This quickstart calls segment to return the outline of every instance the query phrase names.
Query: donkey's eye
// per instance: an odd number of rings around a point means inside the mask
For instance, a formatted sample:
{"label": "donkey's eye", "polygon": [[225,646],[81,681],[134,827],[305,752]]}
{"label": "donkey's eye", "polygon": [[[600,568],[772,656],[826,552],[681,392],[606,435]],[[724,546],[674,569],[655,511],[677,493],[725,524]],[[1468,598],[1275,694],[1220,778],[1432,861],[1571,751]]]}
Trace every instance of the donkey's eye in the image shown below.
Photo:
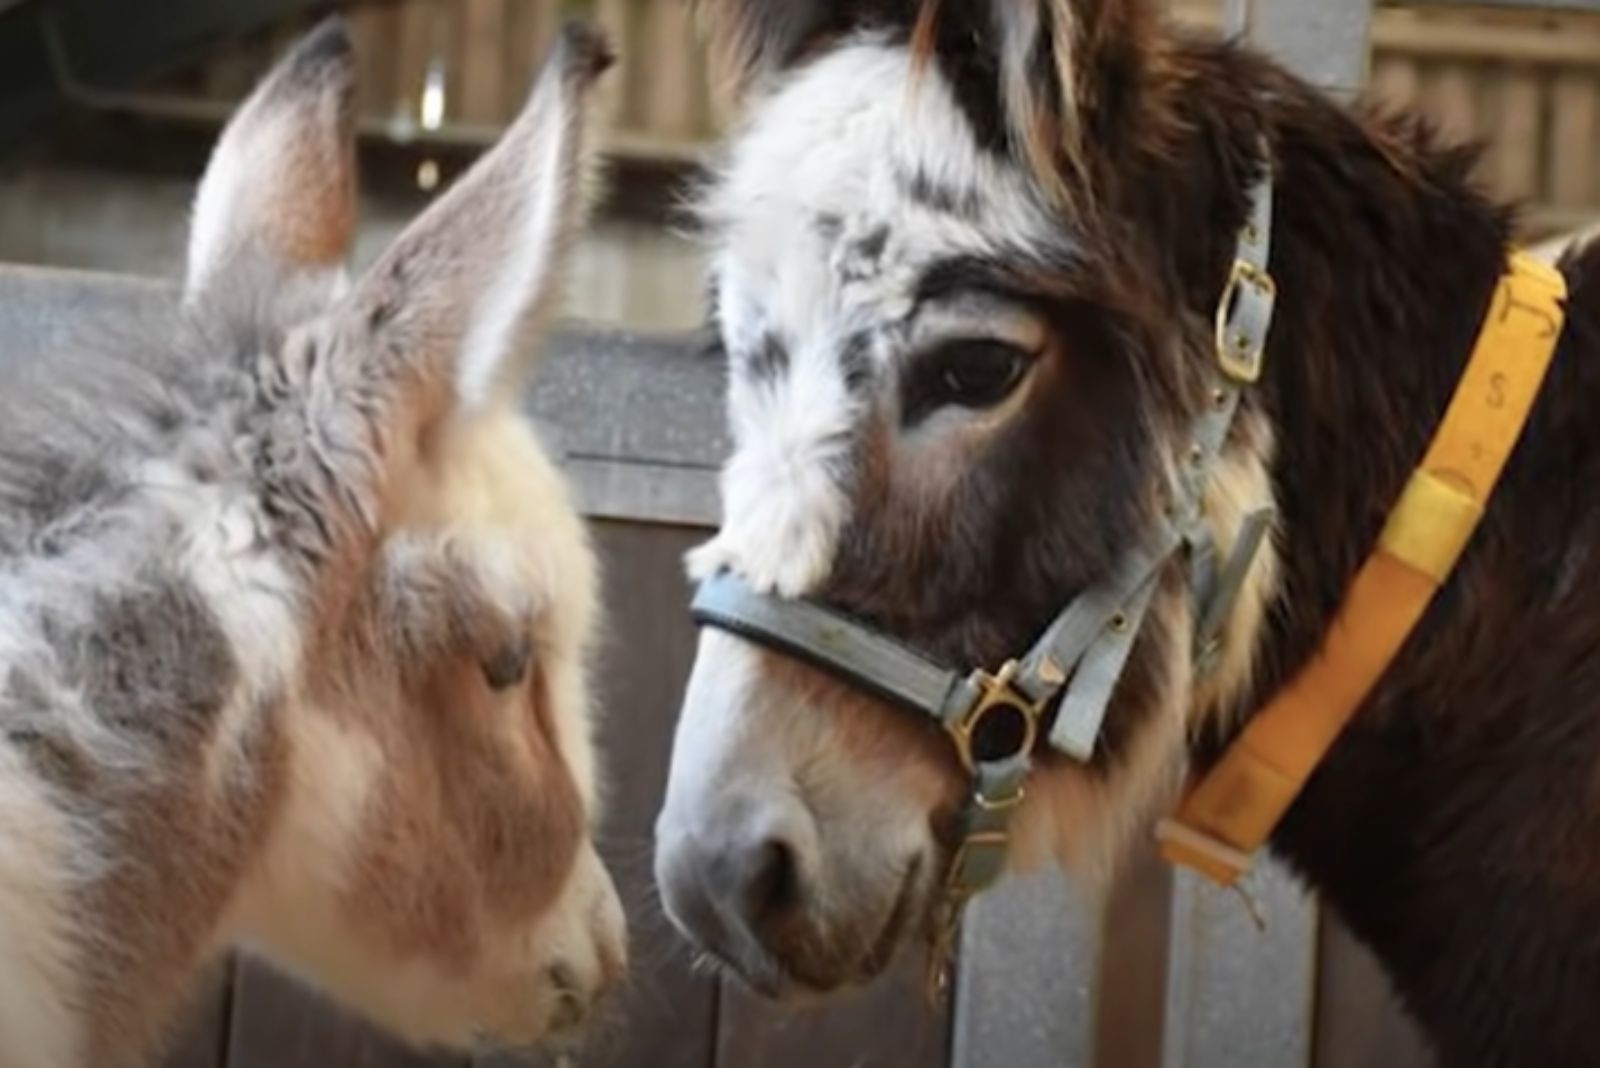
{"label": "donkey's eye", "polygon": [[1010,395],[1027,371],[1032,359],[1029,353],[1009,343],[990,339],[952,341],[945,344],[923,359],[921,374],[929,393],[923,400],[934,402],[928,406],[953,405],[976,409],[993,407]]}

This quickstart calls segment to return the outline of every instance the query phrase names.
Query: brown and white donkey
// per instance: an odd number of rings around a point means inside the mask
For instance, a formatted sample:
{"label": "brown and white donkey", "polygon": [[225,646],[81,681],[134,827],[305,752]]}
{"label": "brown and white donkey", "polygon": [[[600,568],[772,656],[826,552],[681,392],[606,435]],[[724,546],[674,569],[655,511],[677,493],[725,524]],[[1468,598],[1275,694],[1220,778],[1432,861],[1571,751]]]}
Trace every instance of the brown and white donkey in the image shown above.
{"label": "brown and white donkey", "polygon": [[[711,29],[747,78],[749,109],[705,198],[716,326],[727,350],[733,454],[724,472],[724,525],[691,562],[696,576],[753,594],[807,599],[879,629],[946,667],[995,669],[1026,651],[1069,602],[1111,580],[1174,501],[1174,477],[1206,453],[1193,429],[1219,401],[1214,318],[1267,176],[1274,194],[1270,251],[1278,298],[1261,377],[1241,403],[1199,511],[1220,558],[1239,540],[1245,514],[1270,504],[1279,521],[1241,589],[1209,674],[1193,658],[1197,604],[1180,558],[1163,570],[1107,713],[1092,759],[1079,763],[1041,747],[1014,825],[1017,859],[1058,854],[1102,873],[1315,651],[1455,391],[1507,261],[1513,214],[1474,189],[1471,152],[1440,144],[1416,118],[1341,107],[1244,46],[1181,36],[1148,0],[706,0]],[[1600,368],[1600,246],[1566,255],[1566,331],[1528,426],[1470,546],[1421,625],[1280,825],[1272,845],[1377,954],[1448,1065],[1589,1065],[1600,1059]],[[826,990],[874,976],[901,945],[938,934],[959,813],[971,813],[971,782],[945,732],[874,694],[913,690],[869,690],[724,627],[702,632],[658,829],[657,866],[666,907],[689,938],[768,994]],[[839,630],[817,625],[810,650],[838,658]]]}
{"label": "brown and white donkey", "polygon": [[228,125],[198,192],[183,293],[166,316],[8,377],[0,398],[0,1063],[9,1068],[83,1068],[141,1063],[154,1052],[205,964],[235,945],[256,949],[416,1044],[526,1044],[574,1029],[624,970],[625,932],[616,892],[591,843],[596,773],[584,671],[595,601],[595,566],[583,527],[519,407],[537,329],[551,307],[563,253],[588,203],[584,124],[587,91],[610,60],[605,44],[581,28],[565,31],[522,114],[500,143],[352,285],[343,266],[356,224],[351,46],[343,26],[328,21],[282,61]]}

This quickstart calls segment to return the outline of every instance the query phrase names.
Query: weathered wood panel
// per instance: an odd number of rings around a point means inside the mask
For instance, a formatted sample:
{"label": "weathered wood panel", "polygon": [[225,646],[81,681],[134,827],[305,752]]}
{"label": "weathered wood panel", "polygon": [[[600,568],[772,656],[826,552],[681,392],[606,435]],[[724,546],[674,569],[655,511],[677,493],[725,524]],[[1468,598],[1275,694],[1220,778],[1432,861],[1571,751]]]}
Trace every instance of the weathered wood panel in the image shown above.
{"label": "weathered wood panel", "polygon": [[947,1062],[948,1024],[945,1012],[935,1012],[924,999],[922,962],[907,956],[886,976],[864,989],[843,994],[824,1008],[782,1009],[755,999],[733,985],[724,985],[718,1029],[717,1064],[723,1068],[818,1068],[822,1065],[848,1065],[852,1068],[942,1068]]}
{"label": "weathered wood panel", "polygon": [[228,1057],[222,1068],[469,1068],[466,1057],[419,1053],[381,1035],[377,1031],[260,963],[245,960],[240,967],[234,996]]}
{"label": "weathered wood panel", "polygon": [[1600,132],[1600,96],[1595,93],[1596,78],[1578,71],[1564,71],[1556,77],[1554,86],[1553,131],[1549,144],[1549,166],[1551,174],[1550,200],[1558,206],[1592,205],[1600,195]]}
{"label": "weathered wood panel", "polygon": [[[1482,174],[1493,190],[1530,203],[1530,228],[1537,237],[1600,210],[1600,17],[1571,12],[1541,16],[1434,5],[1380,7],[1371,17],[1372,45],[1364,63],[1353,50],[1366,23],[1365,4],[1314,5],[1309,16],[1289,5],[1256,3],[1249,6],[1253,30],[1277,40],[1344,92],[1370,67],[1372,88],[1386,102],[1422,108],[1455,138],[1485,139],[1492,147]],[[486,138],[517,111],[562,11],[581,8],[604,25],[618,44],[623,61],[601,90],[612,152],[655,159],[698,158],[734,115],[698,39],[685,0],[598,0],[564,9],[561,0],[352,0],[344,5],[352,15],[362,52],[360,104],[370,127],[408,136],[415,129],[430,68],[444,78],[442,134]],[[207,98],[238,98],[272,58],[271,35],[252,35],[211,58],[201,70],[175,74],[169,87],[176,92],[198,83]],[[1226,0],[1168,0],[1177,17],[1203,28],[1218,29]]]}
{"label": "weathered wood panel", "polygon": [[1103,919],[1104,945],[1095,976],[1096,998],[1093,1063],[1098,1068],[1158,1068],[1162,1063],[1164,1028],[1149,1027],[1149,1021],[1162,1018],[1168,978],[1168,953],[1171,931],[1172,869],[1161,859],[1150,842],[1139,850],[1107,902]]}

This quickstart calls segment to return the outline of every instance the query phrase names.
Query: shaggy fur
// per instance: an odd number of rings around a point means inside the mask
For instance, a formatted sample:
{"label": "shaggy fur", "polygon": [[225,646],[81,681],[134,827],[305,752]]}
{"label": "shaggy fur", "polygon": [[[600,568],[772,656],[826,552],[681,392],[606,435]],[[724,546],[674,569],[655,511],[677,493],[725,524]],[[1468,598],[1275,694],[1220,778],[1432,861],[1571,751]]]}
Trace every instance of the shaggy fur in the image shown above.
{"label": "shaggy fur", "polygon": [[7,1068],[140,1064],[154,1052],[204,966],[232,946],[256,948],[417,1044],[527,1043],[573,1027],[622,970],[624,935],[614,890],[588,839],[596,797],[584,671],[595,598],[592,553],[560,480],[516,406],[565,242],[584,212],[583,98],[606,61],[603,44],[577,29],[563,38],[524,116],[485,160],[402,237],[368,277],[351,286],[341,268],[355,225],[350,43],[341,24],[328,22],[289,54],[229,124],[200,188],[182,299],[156,316],[12,373],[0,389],[0,1054]]}
{"label": "shaggy fur", "polygon": [[[1211,325],[1266,140],[1277,193],[1273,264],[1281,295],[1261,385],[1249,392],[1206,508],[1224,550],[1246,508],[1275,503],[1280,524],[1229,626],[1223,670],[1197,681],[1189,661],[1190,608],[1178,566],[1166,580],[1088,768],[1045,756],[1023,812],[1023,840],[1108,866],[1189,769],[1201,768],[1313,651],[1433,430],[1469,354],[1508,248],[1513,218],[1471,185],[1472,152],[1440,145],[1415,118],[1342,109],[1263,58],[1232,45],[1182,39],[1139,1],[771,3],[724,0],[703,5],[751,95],[751,110],[707,199],[719,323],[731,361],[730,407],[737,449],[725,475],[726,524],[692,567],[737,569],[760,588],[822,598],[953,664],[994,666],[1025,649],[1060,607],[1105,572],[1159,510],[1214,379]],[[1409,645],[1284,823],[1274,845],[1377,953],[1447,1065],[1581,1064],[1600,1043],[1589,1001],[1600,986],[1599,808],[1590,802],[1600,744],[1591,680],[1600,634],[1592,608],[1600,520],[1585,490],[1600,473],[1600,249],[1568,253],[1569,324],[1549,382],[1474,544]],[[960,771],[909,717],[736,640],[706,635],[687,698],[657,861],[679,926],[773,988],[832,986],[871,971],[839,947],[857,926],[909,911],[928,916]],[[978,403],[948,359],[953,342],[1006,388]],[[753,841],[784,863],[754,866],[762,881],[724,874]],[[707,922],[700,899],[745,901],[733,921]],[[871,376],[846,372],[842,352],[871,351]],[[777,336],[788,360],[751,359]],[[1008,383],[1001,370],[1018,349],[1027,363]],[[903,758],[887,767],[871,754],[899,747]]]}

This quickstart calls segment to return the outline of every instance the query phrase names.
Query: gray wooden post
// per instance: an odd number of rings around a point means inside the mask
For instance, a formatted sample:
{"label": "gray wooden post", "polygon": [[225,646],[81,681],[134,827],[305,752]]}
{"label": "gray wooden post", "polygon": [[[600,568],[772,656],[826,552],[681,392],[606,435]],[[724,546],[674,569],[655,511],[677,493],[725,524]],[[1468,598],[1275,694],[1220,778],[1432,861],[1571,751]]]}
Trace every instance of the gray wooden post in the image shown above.
{"label": "gray wooden post", "polygon": [[1365,85],[1369,61],[1373,0],[1227,0],[1225,24],[1229,32],[1245,34],[1252,43],[1272,54],[1292,70],[1335,95],[1348,98]]}
{"label": "gray wooden post", "polygon": [[952,1068],[990,1068],[999,1064],[1028,1068],[1089,1068],[1093,1054],[1094,989],[1100,934],[1099,911],[1086,908],[1058,869],[1051,868],[1039,874],[1011,879],[971,902],[962,932],[960,973],[956,985],[952,1042]]}
{"label": "gray wooden post", "polygon": [[1162,1068],[1224,1068],[1243,1064],[1256,1068],[1305,1068],[1311,1063],[1315,984],[1317,918],[1314,904],[1301,885],[1279,865],[1262,856],[1247,885],[1265,917],[1265,930],[1256,927],[1242,899],[1185,870],[1174,873]]}

